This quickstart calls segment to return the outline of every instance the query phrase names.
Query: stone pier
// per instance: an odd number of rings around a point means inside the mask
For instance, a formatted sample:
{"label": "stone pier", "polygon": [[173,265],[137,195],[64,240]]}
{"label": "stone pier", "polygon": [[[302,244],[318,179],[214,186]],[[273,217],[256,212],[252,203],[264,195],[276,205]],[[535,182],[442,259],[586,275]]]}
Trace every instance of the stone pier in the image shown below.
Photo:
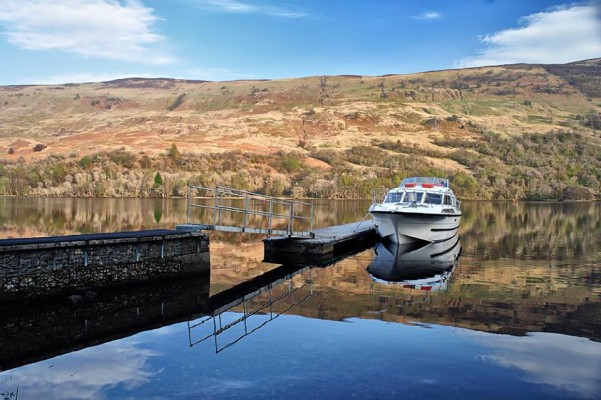
{"label": "stone pier", "polygon": [[67,294],[82,290],[93,290],[99,288],[200,274],[208,274],[210,270],[208,235],[198,232],[185,232],[173,230],[150,230],[146,231],[80,235],[55,237],[0,240],[0,300],[19,300],[43,296]]}

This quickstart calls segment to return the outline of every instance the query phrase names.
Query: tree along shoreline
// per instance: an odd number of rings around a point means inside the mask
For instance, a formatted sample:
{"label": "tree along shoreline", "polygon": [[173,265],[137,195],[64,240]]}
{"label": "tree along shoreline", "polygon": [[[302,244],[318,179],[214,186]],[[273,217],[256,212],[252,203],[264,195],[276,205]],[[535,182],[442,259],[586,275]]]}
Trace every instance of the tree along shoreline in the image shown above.
{"label": "tree along shoreline", "polygon": [[[579,200],[552,199],[546,200],[520,200],[516,201],[512,200],[492,199],[458,199],[463,203],[521,203],[525,204],[532,203],[550,204],[575,203],[596,203],[601,202],[601,199]],[[142,200],[154,200],[158,199],[163,200],[183,200],[187,198],[186,196],[145,197],[133,197],[129,196],[121,197],[80,197],[68,196],[65,197],[37,196],[0,195],[0,198],[9,198],[16,199],[20,198],[29,199],[114,199],[133,200],[137,199]],[[371,201],[371,198],[323,198],[303,197],[303,198],[284,196],[277,197],[286,200],[299,200],[304,201],[319,200],[342,201]],[[231,200],[241,200],[244,198],[236,197],[221,197],[222,199]],[[215,198],[211,197],[203,197],[193,196],[192,199],[198,199],[211,200]]]}
{"label": "tree along shoreline", "polygon": [[[51,155],[41,161],[27,162],[23,159],[10,163],[4,160],[0,163],[0,196],[55,197],[141,198],[186,197],[189,184],[207,187],[224,186],[269,195],[296,198],[339,199],[372,199],[372,192],[398,186],[404,176],[446,176],[458,197],[464,200],[501,200],[524,201],[601,200],[601,138],[573,132],[552,131],[545,134],[526,134],[515,137],[501,137],[497,134],[484,132],[476,142],[449,138],[435,142],[441,151],[424,150],[401,142],[375,142],[370,146],[356,146],[349,149],[311,148],[287,152],[281,151],[271,154],[244,153],[239,151],[205,154],[181,153],[174,144],[163,153],[151,157],[145,154],[134,154],[122,149],[79,157],[74,154],[70,156]],[[436,167],[424,157],[451,160],[464,166],[467,172]],[[308,162],[309,158],[323,161],[319,168]]]}

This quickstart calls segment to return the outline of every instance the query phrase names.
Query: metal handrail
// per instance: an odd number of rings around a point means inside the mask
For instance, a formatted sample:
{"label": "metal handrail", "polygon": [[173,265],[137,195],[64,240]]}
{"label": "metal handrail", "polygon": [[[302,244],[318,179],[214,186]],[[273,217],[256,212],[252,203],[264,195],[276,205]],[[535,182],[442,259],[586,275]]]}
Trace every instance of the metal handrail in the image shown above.
{"label": "metal handrail", "polygon": [[[213,226],[218,227],[223,212],[240,213],[244,215],[243,227],[238,227],[242,232],[254,230],[260,232],[266,232],[270,233],[274,231],[273,226],[274,219],[282,219],[287,221],[285,230],[278,230],[278,232],[283,231],[290,236],[294,234],[307,235],[313,230],[314,204],[296,200],[289,200],[257,193],[220,186],[212,188],[195,185],[189,185],[187,203],[187,224],[191,223],[191,212],[192,208],[210,209],[214,210],[213,219]],[[267,229],[249,227],[249,216],[263,217],[267,219]],[[206,195],[201,197],[207,199],[213,199],[213,205],[197,204],[193,202],[193,190],[200,191],[204,191]],[[294,232],[294,225],[295,221],[309,221],[310,227],[308,231]],[[223,199],[244,199],[244,207],[237,207],[223,204]],[[259,202],[269,207],[268,211],[251,208],[251,200],[254,207],[258,201]],[[299,209],[308,209],[308,215],[304,214],[296,214]],[[284,212],[274,210],[274,205],[285,208]]]}
{"label": "metal handrail", "polygon": [[[239,211],[241,212],[245,210],[244,208],[233,207],[227,206],[216,206],[218,207],[195,204],[192,204],[191,207],[204,208],[213,209],[215,208],[219,210],[230,211]],[[289,217],[289,214],[282,214],[266,212],[264,211],[248,210],[247,212],[249,215],[268,216],[270,215],[274,217],[286,218]],[[300,216],[295,216],[292,218],[299,219],[305,219],[310,220],[312,217]]]}

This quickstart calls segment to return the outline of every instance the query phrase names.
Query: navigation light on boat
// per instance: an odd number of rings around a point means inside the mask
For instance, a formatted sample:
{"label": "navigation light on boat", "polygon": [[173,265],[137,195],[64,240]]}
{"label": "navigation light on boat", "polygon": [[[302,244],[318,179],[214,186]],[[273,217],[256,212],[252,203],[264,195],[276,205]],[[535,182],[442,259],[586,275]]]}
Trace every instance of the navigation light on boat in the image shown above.
{"label": "navigation light on boat", "polygon": [[433,188],[434,186],[434,184],[432,183],[423,183],[420,185],[424,188]]}
{"label": "navigation light on boat", "polygon": [[410,182],[412,183],[405,183],[405,185],[403,186],[408,187],[415,187],[417,184],[414,182]]}

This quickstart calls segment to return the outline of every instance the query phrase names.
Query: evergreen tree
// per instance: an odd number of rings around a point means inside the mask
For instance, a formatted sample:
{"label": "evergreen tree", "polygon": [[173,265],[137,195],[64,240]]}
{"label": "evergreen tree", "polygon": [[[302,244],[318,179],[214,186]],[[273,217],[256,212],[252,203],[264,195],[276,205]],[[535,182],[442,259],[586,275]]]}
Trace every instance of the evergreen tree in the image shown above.
{"label": "evergreen tree", "polygon": [[154,178],[154,186],[157,187],[162,186],[163,184],[163,180],[161,175],[160,172],[157,172]]}

